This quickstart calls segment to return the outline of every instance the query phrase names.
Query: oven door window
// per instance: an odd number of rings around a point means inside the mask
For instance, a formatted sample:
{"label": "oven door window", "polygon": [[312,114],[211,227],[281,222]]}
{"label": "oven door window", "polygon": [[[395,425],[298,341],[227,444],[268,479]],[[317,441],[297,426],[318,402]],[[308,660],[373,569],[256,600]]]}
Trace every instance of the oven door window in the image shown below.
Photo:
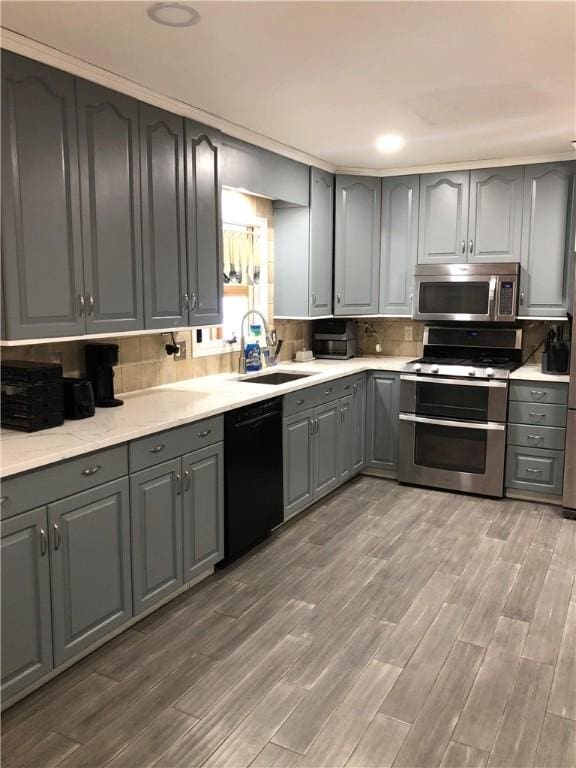
{"label": "oven door window", "polygon": [[416,414],[440,418],[459,419],[471,421],[488,421],[488,414],[490,389],[486,387],[475,387],[471,385],[453,385],[442,383],[433,383],[424,382],[416,384]]}
{"label": "oven door window", "polygon": [[415,427],[414,446],[414,463],[419,466],[450,471],[477,474],[485,474],[487,449],[488,432],[483,430],[452,426],[417,423]]}
{"label": "oven door window", "polygon": [[421,282],[419,289],[419,302],[418,306],[420,314],[433,315],[463,314],[470,315],[487,315],[489,311],[490,291],[489,281],[484,280],[475,282],[469,281],[455,281]]}

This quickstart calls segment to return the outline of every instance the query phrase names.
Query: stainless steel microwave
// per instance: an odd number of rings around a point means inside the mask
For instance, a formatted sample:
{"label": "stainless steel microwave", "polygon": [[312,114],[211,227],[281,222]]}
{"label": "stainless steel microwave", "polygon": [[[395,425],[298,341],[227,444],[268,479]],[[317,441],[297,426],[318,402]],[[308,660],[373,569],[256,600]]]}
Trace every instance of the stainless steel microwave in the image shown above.
{"label": "stainless steel microwave", "polygon": [[519,263],[501,263],[499,264],[462,264],[418,265],[415,269],[412,319],[426,321],[501,322],[511,323],[516,319],[518,301]]}

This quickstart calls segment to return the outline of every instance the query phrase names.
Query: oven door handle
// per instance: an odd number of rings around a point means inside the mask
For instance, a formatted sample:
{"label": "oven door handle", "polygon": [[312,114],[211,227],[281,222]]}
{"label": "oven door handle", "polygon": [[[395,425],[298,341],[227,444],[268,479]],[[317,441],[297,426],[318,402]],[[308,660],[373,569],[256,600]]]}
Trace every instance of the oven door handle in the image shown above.
{"label": "oven door handle", "polygon": [[429,424],[456,428],[473,429],[484,431],[503,431],[507,428],[504,424],[493,422],[484,422],[484,423],[449,420],[445,420],[430,418],[409,414],[401,413],[398,418],[402,421]]}
{"label": "oven door handle", "polygon": [[459,379],[431,377],[416,375],[401,375],[400,378],[401,381],[432,383],[447,384],[463,386],[476,387],[501,388],[506,388],[508,383],[497,381],[477,380],[473,378],[463,380]]}

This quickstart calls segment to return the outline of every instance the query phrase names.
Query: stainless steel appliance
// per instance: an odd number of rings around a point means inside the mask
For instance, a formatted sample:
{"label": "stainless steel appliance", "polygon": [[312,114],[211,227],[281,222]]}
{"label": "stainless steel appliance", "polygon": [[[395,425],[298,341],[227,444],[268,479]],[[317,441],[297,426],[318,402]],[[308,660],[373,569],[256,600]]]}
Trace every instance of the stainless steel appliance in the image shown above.
{"label": "stainless steel appliance", "polygon": [[576,519],[576,340],[576,318],[569,316],[571,323],[571,356],[567,426],[565,450],[565,468],[563,492],[563,498],[564,516],[569,518]]}
{"label": "stainless steel appliance", "polygon": [[429,321],[454,321],[469,322],[510,323],[516,320],[518,300],[519,268],[518,263],[501,263],[497,264],[458,264],[420,265],[416,267],[414,281],[413,319]]}
{"label": "stainless steel appliance", "polygon": [[357,353],[357,338],[355,321],[340,319],[317,320],[314,325],[313,349],[315,358],[334,359],[348,359],[354,357]]}
{"label": "stainless steel appliance", "polygon": [[451,327],[426,327],[424,337],[424,357],[409,363],[403,369],[400,386],[399,481],[404,482],[499,497],[503,495],[506,442],[506,426],[509,373],[521,364],[522,329],[494,327]]}

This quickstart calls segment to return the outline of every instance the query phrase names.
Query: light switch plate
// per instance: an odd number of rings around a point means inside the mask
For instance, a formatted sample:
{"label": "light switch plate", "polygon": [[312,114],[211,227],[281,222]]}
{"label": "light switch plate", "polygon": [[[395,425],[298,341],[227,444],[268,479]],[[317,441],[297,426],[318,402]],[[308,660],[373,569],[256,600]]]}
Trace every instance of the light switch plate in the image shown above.
{"label": "light switch plate", "polygon": [[177,341],[176,344],[180,350],[174,355],[174,360],[177,361],[186,360],[186,341]]}

